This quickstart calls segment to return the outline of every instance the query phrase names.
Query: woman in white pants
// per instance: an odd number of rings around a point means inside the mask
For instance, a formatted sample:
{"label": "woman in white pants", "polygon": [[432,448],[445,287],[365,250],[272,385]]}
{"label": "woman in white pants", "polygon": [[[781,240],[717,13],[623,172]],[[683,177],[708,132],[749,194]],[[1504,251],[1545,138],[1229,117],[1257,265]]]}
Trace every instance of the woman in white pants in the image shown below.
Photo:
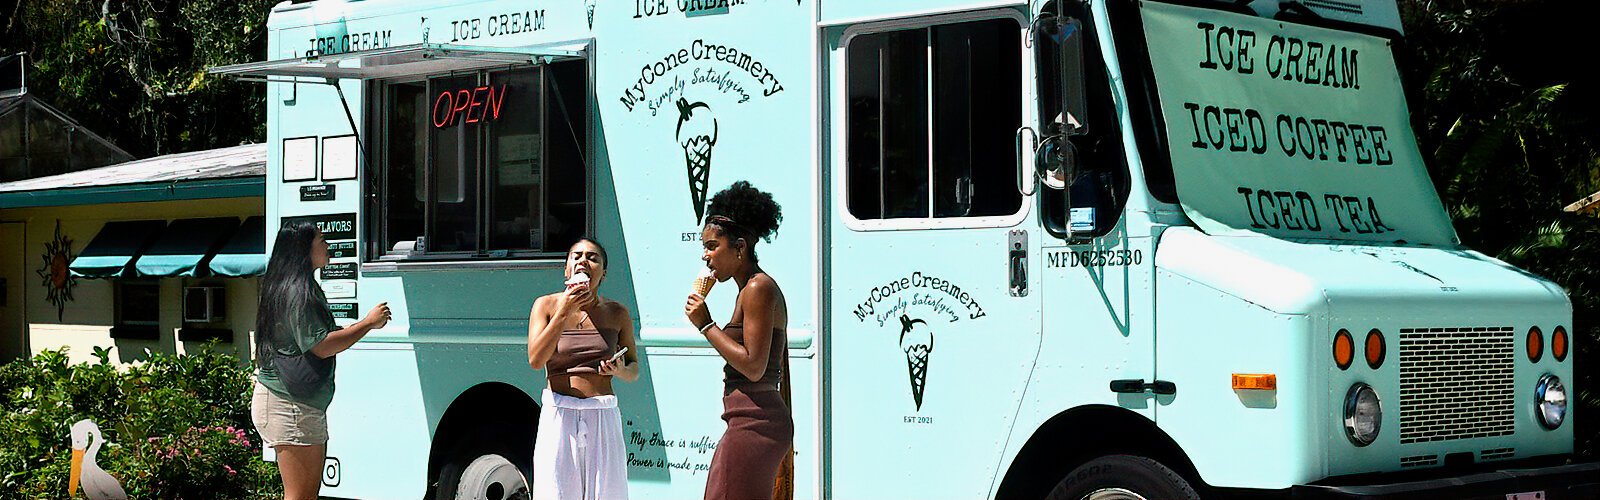
{"label": "woman in white pants", "polygon": [[627,498],[627,471],[620,413],[612,387],[613,376],[629,381],[637,380],[639,367],[630,313],[624,305],[601,297],[596,291],[604,278],[607,260],[604,248],[592,239],[581,239],[569,249],[565,272],[568,279],[564,291],[539,297],[534,303],[530,316],[528,351],[530,366],[547,371],[547,387],[543,394],[535,446],[533,470],[533,499],[538,500],[610,500]]}

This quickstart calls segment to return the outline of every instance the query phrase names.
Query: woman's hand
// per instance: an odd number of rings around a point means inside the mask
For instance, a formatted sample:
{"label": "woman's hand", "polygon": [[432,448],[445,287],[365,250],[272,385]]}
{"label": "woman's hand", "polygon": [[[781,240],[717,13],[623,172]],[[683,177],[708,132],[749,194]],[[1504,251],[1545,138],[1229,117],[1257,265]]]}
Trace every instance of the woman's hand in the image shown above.
{"label": "woman's hand", "polygon": [[391,310],[385,301],[373,307],[366,316],[364,320],[372,329],[380,329],[386,326],[392,317]]}
{"label": "woman's hand", "polygon": [[604,376],[609,376],[616,375],[626,364],[626,358],[620,358],[618,359],[610,359],[602,361],[598,368],[598,374]]}
{"label": "woman's hand", "polygon": [[[620,354],[610,359],[604,360],[600,363],[597,370],[598,374],[604,376],[613,376],[629,382],[637,380],[639,373],[640,366],[638,360],[631,362]],[[628,349],[625,345],[619,353],[625,354]]]}
{"label": "woman's hand", "polygon": [[588,310],[598,304],[598,299],[592,292],[591,288],[587,285],[576,285],[568,287],[562,295],[557,298],[557,316],[565,317],[576,312]]}
{"label": "woman's hand", "polygon": [[706,299],[700,295],[691,293],[688,296],[684,311],[686,316],[692,325],[698,329],[702,329],[713,321],[705,302]]}

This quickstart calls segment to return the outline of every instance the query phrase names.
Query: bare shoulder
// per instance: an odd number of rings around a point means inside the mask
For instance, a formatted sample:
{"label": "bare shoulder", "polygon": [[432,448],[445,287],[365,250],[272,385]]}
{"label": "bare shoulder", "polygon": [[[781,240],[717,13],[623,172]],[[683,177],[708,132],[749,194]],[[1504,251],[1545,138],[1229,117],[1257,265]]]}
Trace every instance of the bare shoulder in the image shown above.
{"label": "bare shoulder", "polygon": [[777,304],[784,300],[782,291],[777,282],[769,275],[763,273],[752,277],[741,292],[740,302],[752,303]]}
{"label": "bare shoulder", "polygon": [[782,298],[782,291],[775,279],[765,273],[761,273],[751,278],[749,282],[745,287],[747,292],[754,292],[759,297]]}
{"label": "bare shoulder", "polygon": [[537,313],[544,312],[548,312],[552,309],[558,298],[556,294],[549,294],[538,297],[535,301],[532,307],[532,312]]}
{"label": "bare shoulder", "polygon": [[607,299],[599,306],[604,317],[608,318],[614,324],[631,323],[631,312],[626,306],[619,302],[614,300]]}

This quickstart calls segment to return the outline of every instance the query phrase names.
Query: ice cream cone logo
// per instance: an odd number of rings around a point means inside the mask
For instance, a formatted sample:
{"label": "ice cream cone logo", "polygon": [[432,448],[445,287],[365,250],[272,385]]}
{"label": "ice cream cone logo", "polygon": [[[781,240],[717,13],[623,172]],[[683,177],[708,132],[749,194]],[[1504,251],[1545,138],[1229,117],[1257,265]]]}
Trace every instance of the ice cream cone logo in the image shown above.
{"label": "ice cream cone logo", "polygon": [[594,25],[594,21],[596,5],[596,0],[585,0],[585,6],[587,17],[588,26],[592,30]]}
{"label": "ice cream cone logo", "polygon": [[902,350],[905,354],[914,402],[919,411],[922,403],[930,356],[933,349],[933,333],[929,328],[926,321],[919,319],[913,319],[903,314],[900,318],[902,328],[899,343]]}
{"label": "ice cream cone logo", "polygon": [[704,102],[689,103],[686,99],[680,98],[675,102],[680,113],[676,131],[676,137],[684,152],[692,204],[698,224],[702,221],[707,194],[711,156],[718,137],[718,129],[717,120],[712,116],[710,107]]}

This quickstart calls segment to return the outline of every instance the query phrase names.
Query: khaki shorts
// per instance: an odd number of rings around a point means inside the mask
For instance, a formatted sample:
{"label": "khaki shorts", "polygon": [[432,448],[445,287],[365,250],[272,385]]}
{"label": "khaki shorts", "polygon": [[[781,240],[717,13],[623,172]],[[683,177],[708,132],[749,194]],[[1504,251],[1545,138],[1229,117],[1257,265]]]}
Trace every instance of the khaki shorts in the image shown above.
{"label": "khaki shorts", "polygon": [[308,446],[325,445],[329,438],[325,411],[303,404],[284,399],[256,382],[252,399],[252,417],[255,427],[267,446],[290,445]]}

